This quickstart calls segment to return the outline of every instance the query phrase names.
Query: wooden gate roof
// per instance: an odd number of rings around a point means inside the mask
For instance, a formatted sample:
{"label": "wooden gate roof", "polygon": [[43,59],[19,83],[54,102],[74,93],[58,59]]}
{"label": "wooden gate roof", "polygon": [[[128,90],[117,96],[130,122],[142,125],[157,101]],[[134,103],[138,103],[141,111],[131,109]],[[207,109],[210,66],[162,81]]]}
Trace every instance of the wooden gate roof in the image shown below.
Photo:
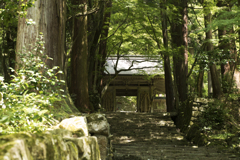
{"label": "wooden gate roof", "polygon": [[160,58],[160,56],[150,56],[152,57],[144,56],[126,56],[118,58],[117,56],[111,56],[107,59],[106,64],[106,69],[105,73],[108,74],[115,74],[114,68],[117,64],[117,68],[118,70],[123,69],[127,69],[132,65],[131,69],[127,71],[122,71],[118,74],[121,75],[163,75],[163,67],[162,62]]}
{"label": "wooden gate roof", "polygon": [[[117,77],[113,80],[109,86],[110,88],[115,86],[117,93],[118,96],[123,95],[136,95],[137,91],[137,88],[141,87],[154,86],[158,92],[165,93],[165,83],[163,73],[163,69],[161,61],[159,56],[152,57],[140,56],[126,56],[119,59],[118,60],[117,56],[113,56],[108,58],[106,65],[106,74],[103,79],[103,83],[106,83],[110,77],[111,76],[115,74],[114,67],[118,62],[117,69],[127,69],[133,62],[132,70],[120,72]],[[146,67],[148,68],[143,68]],[[138,69],[141,68],[143,69]]]}

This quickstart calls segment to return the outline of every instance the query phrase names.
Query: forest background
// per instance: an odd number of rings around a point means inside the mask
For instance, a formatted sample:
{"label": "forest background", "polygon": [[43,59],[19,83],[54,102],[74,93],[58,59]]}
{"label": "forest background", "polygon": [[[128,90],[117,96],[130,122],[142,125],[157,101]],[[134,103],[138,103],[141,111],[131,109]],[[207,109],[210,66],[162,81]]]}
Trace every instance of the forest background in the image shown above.
{"label": "forest background", "polygon": [[[202,128],[213,128],[228,124],[239,130],[238,120],[239,116],[239,105],[238,101],[240,84],[239,80],[240,76],[239,71],[240,6],[240,0],[104,0],[8,0],[1,0],[0,7],[0,61],[1,89],[0,130],[3,135],[13,132],[25,131],[40,132],[44,130],[47,125],[51,125],[64,114],[83,113],[90,113],[99,111],[102,97],[111,81],[122,71],[114,67],[115,73],[109,80],[108,84],[102,84],[106,61],[109,55],[114,55],[119,58],[130,55],[159,56],[162,62],[165,78],[166,101],[168,112],[177,111],[179,115],[173,118],[178,128],[183,132],[188,129],[190,123],[193,99],[197,97],[214,97],[214,104],[205,111],[205,120],[201,120]],[[212,85],[212,90],[207,86]]]}

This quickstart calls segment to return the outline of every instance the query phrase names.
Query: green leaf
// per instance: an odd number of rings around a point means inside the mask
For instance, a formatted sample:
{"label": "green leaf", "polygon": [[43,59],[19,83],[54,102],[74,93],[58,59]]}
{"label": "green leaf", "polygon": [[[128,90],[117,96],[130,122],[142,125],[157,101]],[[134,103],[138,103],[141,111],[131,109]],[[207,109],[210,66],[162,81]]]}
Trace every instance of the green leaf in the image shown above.
{"label": "green leaf", "polygon": [[38,113],[39,116],[43,116],[44,114],[50,112],[47,110],[42,110],[39,112]]}
{"label": "green leaf", "polygon": [[4,123],[8,121],[9,117],[10,116],[5,115],[3,116],[2,117],[0,120],[1,123]]}
{"label": "green leaf", "polygon": [[54,66],[52,69],[54,70],[60,68],[58,66]]}

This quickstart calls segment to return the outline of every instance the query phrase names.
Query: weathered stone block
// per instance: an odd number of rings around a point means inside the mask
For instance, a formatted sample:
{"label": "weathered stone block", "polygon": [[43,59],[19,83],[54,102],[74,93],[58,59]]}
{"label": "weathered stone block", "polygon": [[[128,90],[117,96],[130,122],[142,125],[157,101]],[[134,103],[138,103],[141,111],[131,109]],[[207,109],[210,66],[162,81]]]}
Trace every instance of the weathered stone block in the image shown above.
{"label": "weathered stone block", "polygon": [[193,102],[193,106],[199,106],[200,104],[196,102]]}
{"label": "weathered stone block", "polygon": [[88,116],[87,115],[88,125],[87,123],[88,127],[89,133],[96,135],[104,135],[109,136],[110,134],[110,130],[109,123],[108,123],[106,118],[104,114],[94,113],[96,114],[92,114]]}
{"label": "weathered stone block", "polygon": [[105,114],[95,113],[91,114],[90,114],[85,118],[87,118],[87,122],[89,123],[95,121],[103,121],[101,120],[106,121],[107,121],[106,116],[105,118]]}
{"label": "weathered stone block", "polygon": [[191,121],[194,121],[198,119],[195,117],[191,117]]}
{"label": "weathered stone block", "polygon": [[205,108],[203,107],[199,107],[199,111],[203,112],[204,110],[205,112]]}
{"label": "weathered stone block", "polygon": [[109,123],[106,121],[94,121],[96,122],[92,122],[88,123],[89,133],[96,135],[94,134],[103,135],[109,136],[110,134]]}
{"label": "weathered stone block", "polygon": [[109,145],[109,141],[107,137],[105,136],[100,135],[96,135],[98,142],[100,152],[101,158],[101,160],[106,160],[106,158],[107,158],[110,146]]}
{"label": "weathered stone block", "polygon": [[193,111],[198,111],[198,107],[192,107]]}
{"label": "weathered stone block", "polygon": [[73,138],[64,138],[64,140],[68,142],[72,142],[77,146],[78,150],[78,154],[77,154],[79,159],[82,160],[100,160],[100,152],[97,140],[97,138],[93,136],[89,137],[85,137]]}
{"label": "weathered stone block", "polygon": [[59,128],[65,129],[69,130],[75,134],[78,134],[76,135],[80,137],[82,136],[86,136],[90,135],[88,133],[88,129],[86,117],[72,117],[74,118],[65,119],[59,124]]}
{"label": "weathered stone block", "polygon": [[52,129],[47,131],[46,134],[49,134],[58,135],[62,137],[72,137],[72,132],[68,130],[64,129],[60,129],[59,128],[55,129]]}
{"label": "weathered stone block", "polygon": [[7,153],[4,155],[3,160],[32,160],[32,157],[29,151],[28,147],[25,142],[25,140],[21,139],[17,140],[14,141],[9,143],[11,143],[14,144],[12,148],[11,146],[11,150],[10,148]]}
{"label": "weathered stone block", "polygon": [[36,134],[29,136],[21,134],[12,135],[3,137],[0,137],[0,159],[7,160],[100,160],[100,153],[97,138],[88,136],[88,137],[73,138],[71,137],[62,137],[62,134],[51,134],[49,131],[48,133]]}
{"label": "weathered stone block", "polygon": [[200,112],[198,111],[192,111],[192,116],[194,117],[198,116]]}

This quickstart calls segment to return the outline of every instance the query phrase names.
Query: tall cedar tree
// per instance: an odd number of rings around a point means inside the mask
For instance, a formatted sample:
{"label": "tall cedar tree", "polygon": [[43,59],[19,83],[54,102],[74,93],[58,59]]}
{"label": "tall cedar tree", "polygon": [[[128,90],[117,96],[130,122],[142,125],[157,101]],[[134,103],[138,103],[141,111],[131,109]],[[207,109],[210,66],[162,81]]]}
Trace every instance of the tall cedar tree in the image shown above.
{"label": "tall cedar tree", "polygon": [[[207,50],[210,62],[210,64],[209,65],[211,76],[213,91],[213,97],[216,98],[220,98],[222,94],[221,85],[218,75],[217,71],[216,66],[213,62],[212,64],[211,62],[213,59],[213,54],[214,47],[211,41],[212,37],[212,30],[210,29],[209,28],[206,32]],[[205,27],[207,28],[209,24],[210,24],[212,20],[212,15],[209,6],[211,5],[208,1],[204,1],[203,3],[204,11],[204,17]]]}
{"label": "tall cedar tree", "polygon": [[176,53],[173,56],[174,71],[174,75],[175,87],[177,88],[175,92],[176,100],[176,106],[178,110],[178,116],[174,119],[176,126],[182,130],[183,131],[187,128],[190,122],[192,111],[191,105],[189,104],[188,97],[188,85],[187,81],[188,67],[188,39],[187,41],[188,35],[188,30],[187,26],[188,22],[188,16],[187,7],[188,1],[186,0],[182,0],[178,1],[171,1],[173,5],[177,8],[174,12],[175,15],[171,24],[171,29],[172,47],[177,49]]}
{"label": "tall cedar tree", "polygon": [[[71,69],[70,88],[70,93],[75,96],[74,102],[79,111],[84,112],[93,112],[94,110],[93,106],[89,105],[88,79],[88,27],[87,16],[88,15],[84,14],[83,15],[79,17],[75,17],[75,15],[73,15],[73,42],[71,58]],[[73,5],[79,7],[74,7],[76,11],[72,13],[76,14],[78,12],[83,13],[87,13],[87,0],[72,0]]]}
{"label": "tall cedar tree", "polygon": [[[64,49],[65,39],[66,5],[66,0],[36,0],[34,6],[27,9],[27,16],[24,18],[19,17],[18,24],[17,41],[16,48],[16,52],[23,52],[27,53],[29,52],[33,52],[33,46],[35,46],[38,37],[40,32],[43,32],[45,44],[44,45],[45,49],[44,53],[54,60],[47,60],[47,64],[50,68],[54,66],[59,66],[61,71],[65,71],[65,54],[64,56],[65,48]],[[65,90],[68,97],[64,100],[74,113],[77,110],[73,104],[69,95],[68,90],[66,85],[62,86]],[[24,65],[20,60],[19,54],[18,56],[17,54],[16,59],[17,64],[15,68],[18,69],[20,64]],[[66,80],[65,73],[61,75],[60,74],[59,79]],[[31,19],[36,23],[29,25],[29,20]]]}
{"label": "tall cedar tree", "polygon": [[172,112],[175,111],[174,100],[173,85],[172,76],[171,72],[172,73],[170,65],[170,60],[167,50],[168,52],[168,35],[167,26],[166,5],[166,0],[162,0],[161,5],[162,27],[163,39],[165,51],[163,57],[164,55],[164,65],[165,83],[166,100],[167,110],[168,112]]}

